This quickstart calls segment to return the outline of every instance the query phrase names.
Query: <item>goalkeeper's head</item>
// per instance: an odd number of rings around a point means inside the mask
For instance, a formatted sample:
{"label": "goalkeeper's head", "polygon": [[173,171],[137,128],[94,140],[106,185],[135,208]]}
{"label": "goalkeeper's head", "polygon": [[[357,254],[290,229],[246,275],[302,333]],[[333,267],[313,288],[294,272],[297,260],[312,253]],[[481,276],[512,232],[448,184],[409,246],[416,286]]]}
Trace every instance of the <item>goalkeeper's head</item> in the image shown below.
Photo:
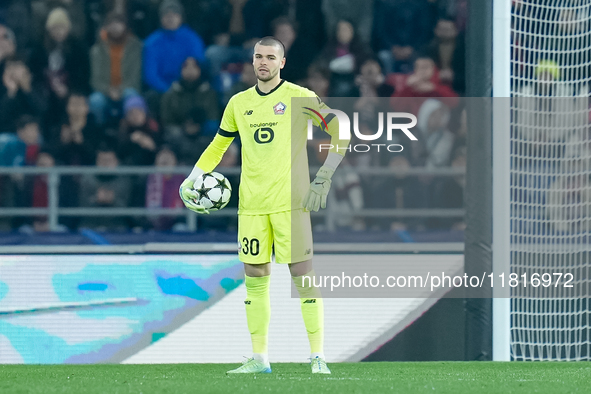
{"label": "goalkeeper's head", "polygon": [[285,49],[281,41],[271,36],[267,36],[258,41],[254,46],[253,63],[255,74],[260,81],[266,82],[278,77],[280,70],[285,66]]}

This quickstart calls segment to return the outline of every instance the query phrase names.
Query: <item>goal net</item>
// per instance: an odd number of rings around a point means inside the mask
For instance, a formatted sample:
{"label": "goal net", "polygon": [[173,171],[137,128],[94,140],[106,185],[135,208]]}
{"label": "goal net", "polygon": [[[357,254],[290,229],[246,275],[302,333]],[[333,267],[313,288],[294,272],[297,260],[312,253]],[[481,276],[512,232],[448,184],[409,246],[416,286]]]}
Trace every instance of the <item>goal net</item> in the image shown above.
{"label": "goal net", "polygon": [[511,271],[519,276],[519,285],[511,288],[511,359],[516,360],[591,360],[589,288],[591,284],[589,232],[591,225],[591,142],[589,104],[589,89],[591,62],[591,0],[515,0],[512,7],[511,24],[511,178],[510,182],[511,202]]}

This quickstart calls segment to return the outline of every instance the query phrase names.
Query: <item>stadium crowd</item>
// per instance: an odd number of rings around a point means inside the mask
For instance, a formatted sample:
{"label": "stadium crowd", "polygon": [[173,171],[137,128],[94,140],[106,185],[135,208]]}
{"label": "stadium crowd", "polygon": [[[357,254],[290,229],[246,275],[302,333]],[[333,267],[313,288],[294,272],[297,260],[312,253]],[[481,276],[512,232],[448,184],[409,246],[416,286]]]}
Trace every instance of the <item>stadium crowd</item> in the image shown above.
{"label": "stadium crowd", "polygon": [[[329,208],[338,213],[337,227],[352,229],[398,230],[431,228],[462,229],[462,219],[399,218],[362,219],[351,214],[354,208],[463,208],[463,177],[404,176],[404,168],[466,167],[466,116],[461,99],[465,91],[464,36],[468,0],[18,0],[4,0],[0,7],[0,166],[159,166],[192,165],[215,135],[224,107],[232,95],[257,83],[251,65],[253,43],[263,36],[273,35],[285,43],[287,62],[281,77],[312,89],[322,98],[355,97],[354,109],[361,113],[360,129],[375,133],[377,114],[386,102],[389,110],[410,111],[418,116],[419,141],[398,154],[347,155],[343,167],[382,167],[400,170],[395,177],[362,177],[344,168],[335,175]],[[60,207],[132,207],[171,208],[184,206],[176,193],[184,175],[153,174],[145,177],[110,175],[62,176],[60,186]],[[46,207],[48,202],[47,176],[0,176],[0,207]],[[93,218],[59,218],[65,229],[87,227],[103,230],[124,230],[134,227],[162,230],[181,228],[185,218]],[[0,219],[0,229],[9,230],[25,226],[41,232],[48,229],[47,217]],[[240,164],[240,146],[236,142],[224,156],[220,171]],[[198,218],[208,228],[235,228],[235,219]],[[309,150],[311,167],[324,161],[313,140]],[[236,191],[239,178],[229,177]],[[236,193],[231,203],[237,207]]]}

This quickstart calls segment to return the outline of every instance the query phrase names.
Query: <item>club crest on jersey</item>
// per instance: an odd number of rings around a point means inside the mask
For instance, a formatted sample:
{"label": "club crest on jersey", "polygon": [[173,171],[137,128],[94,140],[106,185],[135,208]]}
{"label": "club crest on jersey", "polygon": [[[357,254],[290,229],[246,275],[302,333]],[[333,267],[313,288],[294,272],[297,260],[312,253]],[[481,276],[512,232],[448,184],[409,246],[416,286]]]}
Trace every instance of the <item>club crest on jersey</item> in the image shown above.
{"label": "club crest on jersey", "polygon": [[280,102],[273,107],[274,113],[276,115],[282,115],[284,114],[286,109],[286,105],[284,103]]}

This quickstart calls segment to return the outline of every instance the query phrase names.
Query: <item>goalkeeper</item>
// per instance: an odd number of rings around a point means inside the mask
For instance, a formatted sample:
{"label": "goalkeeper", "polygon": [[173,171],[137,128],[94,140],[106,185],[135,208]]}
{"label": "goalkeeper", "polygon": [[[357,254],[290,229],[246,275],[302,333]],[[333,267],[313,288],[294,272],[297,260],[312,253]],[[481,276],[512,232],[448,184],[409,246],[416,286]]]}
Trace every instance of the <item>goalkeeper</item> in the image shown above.
{"label": "goalkeeper", "polygon": [[206,209],[195,202],[196,193],[192,188],[195,180],[201,175],[213,171],[235,137],[240,136],[242,147],[242,172],[239,192],[238,235],[240,245],[239,258],[244,264],[247,297],[245,301],[247,321],[252,340],[253,356],[238,368],[228,373],[271,373],[268,357],[268,330],[270,319],[270,300],[269,293],[271,256],[274,247],[276,263],[288,264],[292,278],[299,293],[302,313],[310,344],[312,373],[330,373],[323,354],[324,326],[323,303],[317,288],[304,286],[302,276],[313,276],[312,258],[313,252],[310,212],[325,208],[333,173],[341,161],[350,141],[338,139],[338,120],[332,115],[327,115],[324,129],[332,136],[332,147],[324,164],[310,185],[306,146],[306,128],[292,130],[291,115],[301,116],[302,111],[291,107],[293,97],[306,97],[315,112],[328,108],[312,91],[280,79],[280,71],[286,63],[283,44],[273,37],[264,37],[254,47],[253,63],[257,81],[255,86],[233,96],[225,109],[218,133],[199,159],[190,175],[181,185],[180,195],[187,208],[199,213],[209,213]]}

